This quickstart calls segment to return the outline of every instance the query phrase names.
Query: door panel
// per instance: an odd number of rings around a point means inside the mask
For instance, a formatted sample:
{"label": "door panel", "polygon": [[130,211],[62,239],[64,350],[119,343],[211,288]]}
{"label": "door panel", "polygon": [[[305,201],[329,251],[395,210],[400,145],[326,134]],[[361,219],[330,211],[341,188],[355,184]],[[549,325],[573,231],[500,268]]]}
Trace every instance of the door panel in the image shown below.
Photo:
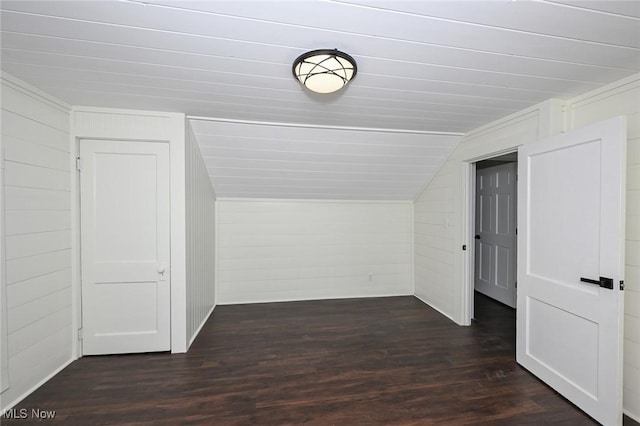
{"label": "door panel", "polygon": [[478,280],[488,283],[492,282],[493,266],[493,253],[492,246],[481,242],[479,245],[479,263],[478,261],[479,269],[477,274]]}
{"label": "door panel", "polygon": [[170,282],[168,269],[169,261],[169,151],[166,143],[84,140],[81,143],[81,202],[83,354],[105,354],[170,350]]}
{"label": "door panel", "polygon": [[496,166],[478,169],[476,175],[476,231],[477,235],[475,257],[475,276],[474,285],[476,290],[509,306],[516,307],[516,292],[515,288],[516,240],[515,230],[516,212],[516,185],[517,163],[508,163]]}
{"label": "door panel", "polygon": [[[519,151],[520,165],[518,222],[519,226],[518,263],[517,361],[604,425],[622,424],[622,319],[623,293],[618,286],[623,274],[624,244],[624,193],[626,126],[624,119],[618,118],[563,135],[523,146]],[[599,281],[601,277],[612,278],[616,286],[612,289],[580,281],[582,277]]]}
{"label": "door panel", "polygon": [[503,289],[508,290],[511,285],[510,283],[510,279],[513,275],[512,268],[510,264],[513,254],[511,249],[509,248],[496,245],[495,249],[496,257],[496,265],[503,265],[502,267],[496,268],[496,276],[495,285]]}
{"label": "door panel", "polygon": [[[531,357],[557,374],[561,377],[592,397],[597,394],[597,364],[598,350],[597,346],[598,332],[598,324],[562,309],[534,298],[529,298],[527,307],[531,323],[547,322],[555,325],[551,329],[533,328],[528,344],[528,351]],[[575,343],[571,345],[566,345],[567,340]]]}
{"label": "door panel", "polygon": [[[601,203],[599,191],[593,190],[600,187],[601,162],[600,153],[600,140],[589,142],[576,146],[555,149],[531,157],[529,163],[530,182],[529,198],[531,205],[542,206],[530,212],[529,221],[530,273],[535,276],[558,280],[572,287],[585,287],[578,282],[574,282],[575,271],[580,271],[585,276],[598,276],[599,268],[599,231]],[[593,189],[583,191],[573,190],[582,187]],[[562,249],[554,250],[560,244]]]}

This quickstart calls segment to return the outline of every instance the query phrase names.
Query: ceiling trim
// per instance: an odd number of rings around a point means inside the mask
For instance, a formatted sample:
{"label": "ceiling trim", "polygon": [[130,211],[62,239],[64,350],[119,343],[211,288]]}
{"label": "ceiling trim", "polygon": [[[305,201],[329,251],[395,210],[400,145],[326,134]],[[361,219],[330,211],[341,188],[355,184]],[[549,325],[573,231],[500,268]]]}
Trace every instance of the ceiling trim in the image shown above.
{"label": "ceiling trim", "polygon": [[380,128],[368,127],[334,126],[330,125],[320,125],[296,123],[291,123],[264,121],[243,120],[187,115],[187,120],[202,121],[219,122],[240,124],[268,126],[289,127],[303,128],[324,129],[369,132],[396,133],[433,135],[456,136],[463,136],[467,133],[454,132],[428,131],[401,129]]}
{"label": "ceiling trim", "polygon": [[316,199],[282,198],[263,198],[227,197],[222,197],[216,196],[216,201],[235,202],[266,202],[289,203],[328,203],[351,204],[401,204],[405,205],[407,204],[412,205],[414,201],[409,199],[405,200],[367,199],[348,200],[344,199]]}
{"label": "ceiling trim", "polygon": [[0,80],[16,90],[17,90],[30,97],[38,96],[40,98],[46,100],[48,104],[65,113],[69,113],[72,107],[71,105],[32,85],[0,69]]}

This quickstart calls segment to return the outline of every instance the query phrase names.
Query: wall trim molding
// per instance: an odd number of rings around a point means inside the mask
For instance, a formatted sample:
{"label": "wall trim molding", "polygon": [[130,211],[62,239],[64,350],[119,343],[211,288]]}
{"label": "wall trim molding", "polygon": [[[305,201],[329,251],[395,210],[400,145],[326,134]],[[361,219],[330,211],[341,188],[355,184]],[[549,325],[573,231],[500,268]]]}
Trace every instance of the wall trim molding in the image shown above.
{"label": "wall trim molding", "polygon": [[635,415],[635,414],[630,412],[629,410],[624,410],[623,408],[623,413],[627,416],[633,420],[637,422],[640,422],[640,416]]}
{"label": "wall trim molding", "polygon": [[4,84],[32,98],[34,98],[68,114],[70,113],[72,106],[61,100],[16,77],[1,70],[0,74],[0,78]]}
{"label": "wall trim molding", "polygon": [[43,385],[76,360],[76,358],[72,356],[72,357],[55,370],[48,375],[40,381],[2,409],[0,416],[4,416],[7,410],[12,408],[30,395]]}
{"label": "wall trim molding", "polygon": [[204,121],[230,123],[249,125],[271,126],[284,127],[308,128],[313,129],[340,130],[366,132],[395,133],[431,135],[458,136],[463,136],[464,133],[453,132],[431,131],[403,129],[378,128],[368,127],[333,126],[327,125],[318,125],[298,123],[271,122],[267,121],[260,121],[244,120],[209,117],[187,115],[186,118],[191,121]]}
{"label": "wall trim molding", "polygon": [[520,122],[531,118],[538,117],[541,113],[546,108],[549,101],[554,101],[554,99],[550,99],[493,121],[470,131],[465,134],[461,143],[468,143],[479,137],[481,137],[500,129],[509,127]]}
{"label": "wall trim molding", "polygon": [[355,204],[409,204],[409,205],[413,204],[413,200],[356,200],[334,199],[308,199],[286,198],[253,198],[231,197],[216,197],[216,201],[233,202],[266,202],[289,203],[332,203]]}
{"label": "wall trim molding", "polygon": [[423,298],[419,296],[415,293],[413,296],[429,307],[433,309],[441,314],[453,322],[458,325],[464,326],[464,324],[461,324],[455,321],[452,316],[451,316],[439,308],[435,306]]}
{"label": "wall trim molding", "polygon": [[224,306],[252,304],[277,303],[302,302],[307,301],[339,300],[348,299],[363,299],[378,298],[401,297],[416,296],[410,293],[380,293],[382,294],[368,295],[353,295],[345,296],[325,297],[319,298],[315,297],[305,298],[294,298],[272,299],[255,299],[250,301],[230,302],[219,303],[219,305]]}
{"label": "wall trim molding", "polygon": [[631,89],[640,84],[640,73],[636,73],[632,75],[588,92],[574,97],[567,100],[566,104],[572,107],[578,104],[588,104],[602,99]]}
{"label": "wall trim molding", "polygon": [[200,333],[202,329],[209,319],[210,317],[213,313],[217,305],[215,304],[214,304],[205,317],[201,323],[190,338],[190,339],[187,345],[187,351],[191,346]]}

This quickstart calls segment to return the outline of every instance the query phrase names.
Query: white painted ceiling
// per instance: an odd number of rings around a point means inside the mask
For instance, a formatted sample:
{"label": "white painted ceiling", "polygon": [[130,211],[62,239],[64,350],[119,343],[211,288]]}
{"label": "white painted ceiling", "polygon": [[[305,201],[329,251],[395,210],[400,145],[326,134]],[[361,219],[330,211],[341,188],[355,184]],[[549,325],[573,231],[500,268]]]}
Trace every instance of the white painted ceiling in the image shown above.
{"label": "white painted ceiling", "polygon": [[191,124],[217,195],[222,197],[355,199],[413,200],[420,192],[426,180],[436,172],[437,168],[459,140],[460,136],[398,132],[367,131],[333,128],[287,126],[192,120]]}
{"label": "white painted ceiling", "polygon": [[[412,198],[460,139],[447,133],[461,133],[549,98],[568,98],[640,71],[640,1],[362,1],[204,1],[152,0],[148,1],[1,1],[2,69],[74,105],[87,105],[183,112],[191,116],[219,118],[226,121],[193,121],[193,126],[218,194],[228,196],[270,196],[316,198]],[[335,47],[352,55],[358,63],[358,75],[346,90],[334,95],[313,95],[303,90],[291,75],[291,62],[306,50]],[[400,133],[323,129],[328,126],[397,129]],[[238,125],[228,120],[306,124],[312,127],[271,126],[259,124]]]}

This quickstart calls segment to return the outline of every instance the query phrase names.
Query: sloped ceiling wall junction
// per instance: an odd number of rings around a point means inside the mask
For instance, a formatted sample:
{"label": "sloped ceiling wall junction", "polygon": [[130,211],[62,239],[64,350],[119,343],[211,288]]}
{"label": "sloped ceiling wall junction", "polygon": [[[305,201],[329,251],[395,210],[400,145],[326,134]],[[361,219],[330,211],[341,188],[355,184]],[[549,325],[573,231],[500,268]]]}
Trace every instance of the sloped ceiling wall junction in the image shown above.
{"label": "sloped ceiling wall junction", "polygon": [[[154,0],[93,2],[5,1],[1,2],[1,68],[71,104],[183,112],[194,117],[214,117],[217,121],[197,120],[193,124],[219,196],[268,197],[411,199],[453,148],[461,133],[550,98],[566,99],[640,71],[640,2],[621,1],[361,1],[205,1]],[[291,62],[306,50],[337,47],[357,58],[359,75],[344,92],[319,98],[302,90],[291,75]],[[365,128],[365,132],[326,128],[330,126]],[[288,123],[281,127],[267,123]]]}
{"label": "sloped ceiling wall junction", "polygon": [[192,126],[217,194],[222,197],[352,199],[385,200],[410,200],[415,198],[428,178],[434,174],[442,161],[459,141],[460,136],[450,135],[427,134],[416,132],[387,132],[372,130],[355,130],[340,128],[307,127],[192,120]]}

